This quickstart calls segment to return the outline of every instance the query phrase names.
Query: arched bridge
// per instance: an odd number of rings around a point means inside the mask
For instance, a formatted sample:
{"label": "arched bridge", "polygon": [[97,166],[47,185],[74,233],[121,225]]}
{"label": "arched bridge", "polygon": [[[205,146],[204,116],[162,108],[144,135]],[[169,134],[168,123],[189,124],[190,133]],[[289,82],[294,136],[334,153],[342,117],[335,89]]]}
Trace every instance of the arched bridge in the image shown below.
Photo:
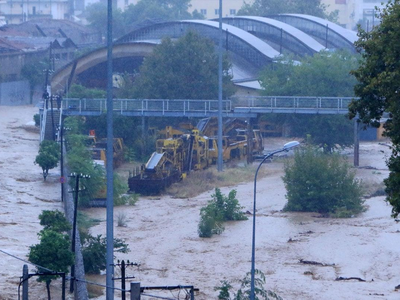
{"label": "arched bridge", "polygon": [[[295,15],[285,14],[266,18],[246,16],[247,17],[223,18],[224,47],[232,61],[233,83],[250,82],[255,80],[262,69],[267,65],[273,62],[283,52],[289,52],[299,56],[310,55],[325,48],[346,49],[356,52],[353,44],[357,37],[356,33],[325,20],[307,15]],[[137,71],[142,62],[144,57],[150,55],[154,47],[165,37],[178,38],[185,34],[188,30],[193,30],[206,37],[210,38],[217,46],[219,41],[219,23],[211,20],[186,20],[160,23],[135,30],[117,40],[113,48],[113,64],[114,72],[120,73]],[[67,91],[72,83],[78,78],[82,81],[97,83],[102,87],[106,85],[106,72],[107,48],[103,47],[78,58],[53,74],[51,81],[52,92]]]}

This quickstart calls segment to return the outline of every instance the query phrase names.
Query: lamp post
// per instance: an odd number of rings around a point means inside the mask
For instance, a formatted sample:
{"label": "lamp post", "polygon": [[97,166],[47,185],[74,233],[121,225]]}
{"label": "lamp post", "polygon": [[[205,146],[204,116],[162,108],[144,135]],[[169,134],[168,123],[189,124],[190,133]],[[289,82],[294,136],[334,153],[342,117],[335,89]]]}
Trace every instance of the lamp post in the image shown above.
{"label": "lamp post", "polygon": [[290,150],[290,149],[299,145],[299,141],[293,141],[286,143],[282,148],[269,153],[262,158],[262,160],[258,166],[255,173],[254,182],[254,189],[253,212],[253,216],[252,239],[252,246],[251,269],[251,283],[250,300],[255,300],[255,244],[255,230],[256,208],[256,184],[258,172],[263,163],[269,158],[271,158],[274,154],[282,152],[286,152]]}

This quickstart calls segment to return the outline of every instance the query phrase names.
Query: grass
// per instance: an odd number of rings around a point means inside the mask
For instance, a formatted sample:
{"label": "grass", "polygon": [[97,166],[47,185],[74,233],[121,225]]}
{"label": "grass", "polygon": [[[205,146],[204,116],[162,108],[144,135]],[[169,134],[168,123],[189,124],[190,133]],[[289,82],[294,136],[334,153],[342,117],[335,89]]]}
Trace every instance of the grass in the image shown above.
{"label": "grass", "polygon": [[[233,186],[243,182],[250,182],[254,180],[254,175],[258,164],[249,165],[245,164],[229,164],[224,166],[223,172],[218,172],[216,167],[214,166],[205,170],[192,172],[182,181],[174,184],[168,188],[166,193],[176,198],[189,198],[194,197],[204,192],[215,189],[217,187],[222,187]],[[266,168],[261,168],[259,172],[259,179],[272,171]]]}

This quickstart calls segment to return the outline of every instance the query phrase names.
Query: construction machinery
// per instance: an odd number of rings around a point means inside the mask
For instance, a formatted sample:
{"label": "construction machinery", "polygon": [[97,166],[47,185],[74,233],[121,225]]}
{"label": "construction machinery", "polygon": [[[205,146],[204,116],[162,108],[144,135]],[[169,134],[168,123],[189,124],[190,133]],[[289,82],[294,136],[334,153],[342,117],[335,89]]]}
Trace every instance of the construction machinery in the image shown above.
{"label": "construction machinery", "polygon": [[[179,181],[192,171],[203,170],[217,162],[218,154],[217,138],[215,135],[215,128],[217,124],[213,118],[208,118],[200,121],[197,127],[186,133],[172,128],[168,126],[165,130],[161,131],[162,137],[156,141],[156,150],[151,156],[147,163],[141,166],[135,173],[130,175],[128,182],[130,192],[149,195],[154,194],[158,194],[173,183]],[[241,159],[247,157],[248,153],[248,134],[246,129],[247,125],[243,122],[235,120],[229,120],[224,124],[223,149],[222,157],[225,162],[235,159]],[[262,138],[258,129],[251,132],[251,155],[257,155],[261,154],[263,149],[262,142]],[[210,134],[210,136],[205,135],[204,132]]]}
{"label": "construction machinery", "polygon": [[[105,166],[106,162],[106,158],[107,140],[106,138],[101,139],[97,139],[94,130],[90,130],[89,136],[90,144],[89,150],[91,151],[92,155],[92,159],[98,164]],[[113,168],[116,168],[122,164],[124,157],[124,147],[122,138],[113,138]]]}

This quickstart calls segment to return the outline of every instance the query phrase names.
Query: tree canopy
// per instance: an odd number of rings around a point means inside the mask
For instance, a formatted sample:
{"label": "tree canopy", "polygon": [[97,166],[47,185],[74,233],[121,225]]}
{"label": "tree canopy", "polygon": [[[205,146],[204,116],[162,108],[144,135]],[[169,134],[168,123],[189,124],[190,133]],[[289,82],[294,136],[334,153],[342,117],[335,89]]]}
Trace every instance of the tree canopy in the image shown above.
{"label": "tree canopy", "polygon": [[[303,96],[350,97],[354,96],[353,88],[356,83],[355,78],[350,74],[351,70],[357,68],[358,64],[358,58],[350,53],[341,51],[335,52],[324,51],[311,56],[306,57],[299,62],[289,57],[283,57],[275,63],[266,68],[260,75],[260,83],[263,88],[263,95],[272,96]],[[275,116],[274,122],[286,123],[290,124],[292,129],[291,134],[295,136],[305,136],[310,135],[313,143],[319,145],[329,152],[333,150],[338,145],[342,147],[353,145],[353,128],[351,123],[345,116],[337,115],[333,116],[325,115],[306,115],[292,114]],[[270,118],[273,116],[268,116],[264,118]]]}
{"label": "tree canopy", "polygon": [[400,212],[400,106],[400,96],[399,92],[400,72],[400,4],[399,1],[389,2],[387,6],[379,12],[381,21],[381,25],[374,27],[373,31],[367,32],[359,28],[359,40],[355,43],[362,55],[362,60],[360,66],[353,73],[358,81],[355,87],[355,93],[360,99],[351,103],[350,110],[351,117],[358,117],[365,124],[378,125],[384,113],[390,113],[386,116],[388,118],[384,126],[385,130],[385,135],[389,137],[393,143],[391,156],[387,163],[390,171],[389,177],[385,180],[387,196],[387,199],[393,207],[392,211],[395,218]]}
{"label": "tree canopy", "polygon": [[[139,27],[148,22],[152,23],[162,21],[177,20],[197,18],[197,19],[201,18],[201,15],[195,12],[191,14],[187,11],[190,4],[190,0],[139,0],[136,5],[130,4],[123,12],[119,9],[113,9],[113,32],[114,36],[119,37],[127,33],[135,28]],[[106,36],[107,26],[107,3],[99,2],[88,6],[85,13],[90,26],[99,30]]]}
{"label": "tree canopy", "polygon": [[55,168],[58,164],[58,162],[60,158],[60,148],[57,142],[49,140],[44,140],[40,145],[39,151],[38,155],[37,155],[34,163],[39,165],[42,169],[44,181],[47,178],[49,170]]}
{"label": "tree canopy", "polygon": [[[218,99],[218,56],[215,50],[214,43],[210,40],[201,36],[193,31],[191,31],[176,41],[174,41],[169,38],[164,39],[161,44],[154,49],[153,54],[145,59],[140,69],[140,74],[137,78],[134,84],[134,96],[140,98],[165,99]],[[230,65],[226,57],[223,62],[223,96],[228,97],[234,93],[234,88],[231,81],[232,77],[229,72]]]}
{"label": "tree canopy", "polygon": [[336,11],[332,12],[328,14],[326,11],[327,6],[321,3],[321,0],[309,0],[305,1],[287,0],[254,0],[253,4],[246,4],[238,11],[238,15],[266,16],[268,15],[286,13],[291,13],[306,14],[334,21],[337,19],[338,12]]}

